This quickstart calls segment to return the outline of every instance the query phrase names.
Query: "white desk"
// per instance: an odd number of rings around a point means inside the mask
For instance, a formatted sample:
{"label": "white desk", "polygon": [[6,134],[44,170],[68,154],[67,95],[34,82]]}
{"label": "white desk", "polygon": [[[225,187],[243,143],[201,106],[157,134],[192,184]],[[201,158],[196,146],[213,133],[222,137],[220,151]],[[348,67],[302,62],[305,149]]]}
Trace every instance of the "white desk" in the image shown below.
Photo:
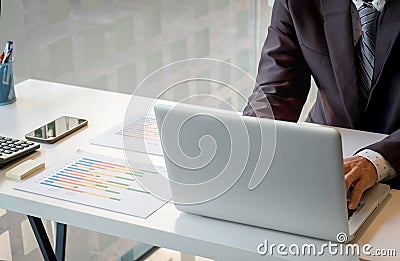
{"label": "white desk", "polygon": [[[219,260],[304,260],[321,259],[321,257],[281,257],[277,253],[273,256],[260,256],[257,252],[257,246],[266,239],[272,243],[300,244],[309,243],[321,245],[324,241],[248,226],[202,217],[184,214],[176,210],[173,205],[167,204],[148,218],[144,219],[64,201],[14,190],[17,181],[6,180],[4,176],[5,168],[0,173],[0,207],[13,211],[120,237]],[[53,145],[42,145],[41,149],[30,157],[42,159],[49,166],[61,161],[72,154],[79,148],[92,152],[113,156],[123,157],[123,152],[119,150],[90,145],[89,140],[123,121],[125,110],[131,95],[126,95],[35,80],[29,80],[16,85],[17,102],[11,105],[0,107],[0,134],[22,138],[27,132],[61,115],[77,116],[89,119],[89,126]],[[398,244],[400,240],[400,192],[393,191],[386,207],[377,215],[374,222],[359,239],[358,243],[370,243],[376,248],[394,248],[400,256],[400,248]],[[351,154],[357,144],[357,132],[349,131],[356,138],[346,153]],[[381,135],[371,134],[369,139],[358,141],[364,144],[381,138]],[[352,258],[327,256],[324,260],[356,260]],[[396,258],[374,258],[367,259],[380,260],[396,260]],[[138,160],[145,155],[137,153]]]}

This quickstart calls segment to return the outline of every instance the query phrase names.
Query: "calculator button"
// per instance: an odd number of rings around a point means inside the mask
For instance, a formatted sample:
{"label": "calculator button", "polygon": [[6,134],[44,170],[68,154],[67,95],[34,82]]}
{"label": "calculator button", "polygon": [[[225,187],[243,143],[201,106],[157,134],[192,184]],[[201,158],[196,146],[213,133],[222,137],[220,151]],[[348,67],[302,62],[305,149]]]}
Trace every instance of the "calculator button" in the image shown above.
{"label": "calculator button", "polygon": [[22,140],[15,138],[0,136],[0,155],[1,165],[9,161],[24,155],[26,153],[35,151],[39,146],[39,145],[33,142],[29,142],[25,140]]}

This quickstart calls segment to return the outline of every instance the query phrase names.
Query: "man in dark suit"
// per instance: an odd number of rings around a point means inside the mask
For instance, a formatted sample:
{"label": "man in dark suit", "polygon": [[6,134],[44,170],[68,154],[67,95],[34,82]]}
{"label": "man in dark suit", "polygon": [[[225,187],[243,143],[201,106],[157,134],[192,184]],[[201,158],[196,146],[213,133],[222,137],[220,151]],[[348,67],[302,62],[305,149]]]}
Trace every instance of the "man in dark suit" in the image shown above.
{"label": "man in dark suit", "polygon": [[376,0],[372,1],[352,0],[275,0],[271,22],[260,60],[256,86],[244,111],[244,115],[263,117],[270,117],[269,108],[272,109],[275,119],[291,121],[297,121],[310,89],[310,80],[312,75],[318,87],[317,101],[308,115],[307,121],[315,123],[389,134],[387,138],[360,150],[352,157],[344,160],[346,189],[353,185],[354,191],[348,208],[355,209],[364,191],[380,181],[397,181],[400,170],[400,70],[398,65],[400,54],[400,0]]}

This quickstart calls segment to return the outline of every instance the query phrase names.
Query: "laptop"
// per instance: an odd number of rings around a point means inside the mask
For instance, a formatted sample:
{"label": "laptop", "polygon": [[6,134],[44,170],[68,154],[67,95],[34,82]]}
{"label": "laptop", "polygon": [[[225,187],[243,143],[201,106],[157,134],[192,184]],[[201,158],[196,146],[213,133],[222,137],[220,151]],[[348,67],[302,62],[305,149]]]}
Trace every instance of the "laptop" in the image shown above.
{"label": "laptop", "polygon": [[351,241],[367,222],[389,194],[390,187],[379,183],[364,193],[360,206],[349,219],[344,178],[341,134],[334,128],[303,125],[281,121],[243,116],[233,112],[228,112],[207,108],[187,106],[177,106],[158,104],[154,109],[163,149],[167,173],[174,203],[177,209],[184,212],[265,228],[342,243]]}

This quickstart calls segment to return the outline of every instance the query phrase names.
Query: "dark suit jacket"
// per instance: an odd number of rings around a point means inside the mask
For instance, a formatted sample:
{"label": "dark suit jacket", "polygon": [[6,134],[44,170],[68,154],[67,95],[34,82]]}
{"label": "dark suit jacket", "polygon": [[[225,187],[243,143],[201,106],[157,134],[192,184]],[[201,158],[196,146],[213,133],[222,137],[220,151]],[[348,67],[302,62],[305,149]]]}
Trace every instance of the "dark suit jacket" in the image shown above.
{"label": "dark suit jacket", "polygon": [[[360,107],[357,81],[351,19],[351,0],[276,0],[273,9],[271,24],[268,30],[268,34],[262,52],[258,71],[257,84],[244,111],[244,115],[269,117],[268,106],[272,109],[275,119],[291,121],[297,121],[307,97],[310,87],[310,78],[312,74],[318,87],[317,101],[308,116],[308,121],[323,124],[389,134],[388,138],[367,147],[384,155],[400,175],[400,33],[400,0],[388,0],[378,23],[378,29],[376,47],[375,68],[372,83],[372,89],[366,109]],[[266,106],[265,99],[269,101],[270,105]]]}

